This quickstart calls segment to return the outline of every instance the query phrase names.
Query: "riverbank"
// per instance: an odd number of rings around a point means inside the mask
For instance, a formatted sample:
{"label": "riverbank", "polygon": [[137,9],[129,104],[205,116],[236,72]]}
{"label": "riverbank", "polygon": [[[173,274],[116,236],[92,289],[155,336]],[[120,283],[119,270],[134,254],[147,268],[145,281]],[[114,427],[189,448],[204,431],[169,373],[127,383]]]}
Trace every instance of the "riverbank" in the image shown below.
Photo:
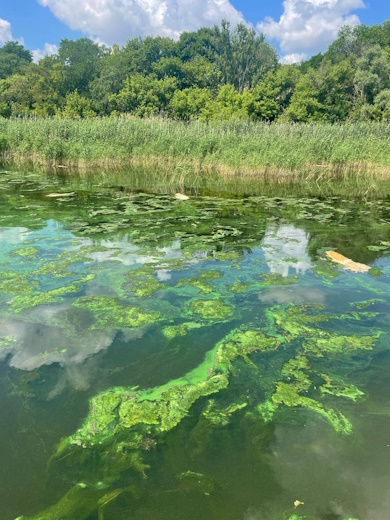
{"label": "riverbank", "polygon": [[350,125],[277,124],[273,125],[235,121],[209,125],[197,122],[189,124],[159,119],[141,119],[121,117],[89,120],[45,119],[0,119],[0,158],[2,162],[16,165],[29,162],[34,165],[62,168],[92,168],[97,167],[122,168],[128,166],[163,167],[177,171],[215,172],[223,176],[240,175],[262,176],[267,175],[280,178],[303,177],[319,178],[352,174],[366,176],[371,179],[390,177],[390,125],[383,123],[365,123]]}

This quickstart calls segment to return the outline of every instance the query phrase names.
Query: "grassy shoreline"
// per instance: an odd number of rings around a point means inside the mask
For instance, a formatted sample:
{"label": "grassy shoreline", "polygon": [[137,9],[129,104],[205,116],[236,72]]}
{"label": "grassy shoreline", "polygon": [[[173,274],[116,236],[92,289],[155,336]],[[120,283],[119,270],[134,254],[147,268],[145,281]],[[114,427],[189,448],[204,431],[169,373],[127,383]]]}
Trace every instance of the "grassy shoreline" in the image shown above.
{"label": "grassy shoreline", "polygon": [[196,122],[188,124],[162,119],[141,119],[121,117],[89,120],[45,119],[0,119],[0,161],[14,165],[30,163],[43,166],[87,169],[97,167],[122,168],[128,166],[158,167],[170,169],[217,173],[226,176],[236,175],[269,176],[278,178],[307,177],[321,178],[329,176],[360,175],[372,178],[390,178],[390,125],[385,123],[365,123],[350,125],[277,124],[273,125],[235,121],[210,125]]}

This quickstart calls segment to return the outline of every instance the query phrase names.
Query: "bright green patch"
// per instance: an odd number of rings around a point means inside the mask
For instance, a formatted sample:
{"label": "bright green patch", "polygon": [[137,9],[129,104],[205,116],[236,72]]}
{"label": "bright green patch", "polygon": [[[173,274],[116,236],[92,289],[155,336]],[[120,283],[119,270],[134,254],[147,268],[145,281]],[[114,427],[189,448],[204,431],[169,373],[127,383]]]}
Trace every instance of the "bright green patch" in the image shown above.
{"label": "bright green patch", "polygon": [[220,300],[197,300],[192,302],[189,306],[189,311],[194,314],[198,315],[207,320],[224,320],[230,317],[233,313],[233,308],[229,305],[225,304]]}
{"label": "bright green patch", "polygon": [[186,278],[182,278],[176,287],[191,286],[196,288],[200,290],[200,294],[206,295],[211,293],[215,291],[214,287],[208,283],[217,280],[221,278],[221,273],[218,271],[207,271],[201,273],[198,277]]}
{"label": "bright green patch", "polygon": [[137,328],[145,325],[154,323],[160,319],[162,315],[158,312],[150,312],[144,311],[136,307],[132,307],[122,304],[118,298],[93,296],[91,297],[83,297],[74,302],[73,306],[90,312],[94,319],[94,323],[91,329],[120,328]]}

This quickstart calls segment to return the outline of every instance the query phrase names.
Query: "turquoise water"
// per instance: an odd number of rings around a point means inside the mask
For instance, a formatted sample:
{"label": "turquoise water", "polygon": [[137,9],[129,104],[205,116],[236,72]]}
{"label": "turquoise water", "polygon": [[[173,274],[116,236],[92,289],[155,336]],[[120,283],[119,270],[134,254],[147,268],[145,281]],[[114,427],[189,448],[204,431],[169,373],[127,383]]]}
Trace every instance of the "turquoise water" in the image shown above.
{"label": "turquoise water", "polygon": [[[340,198],[303,197],[297,192],[279,197],[249,185],[246,194],[236,197],[213,186],[188,191],[189,201],[177,201],[169,186],[152,186],[128,179],[95,175],[83,178],[3,171],[0,175],[0,501],[1,519],[84,520],[166,519],[321,520],[384,520],[390,518],[390,356],[389,345],[390,201]],[[325,254],[330,249],[371,267],[368,273],[352,273],[331,262]]]}

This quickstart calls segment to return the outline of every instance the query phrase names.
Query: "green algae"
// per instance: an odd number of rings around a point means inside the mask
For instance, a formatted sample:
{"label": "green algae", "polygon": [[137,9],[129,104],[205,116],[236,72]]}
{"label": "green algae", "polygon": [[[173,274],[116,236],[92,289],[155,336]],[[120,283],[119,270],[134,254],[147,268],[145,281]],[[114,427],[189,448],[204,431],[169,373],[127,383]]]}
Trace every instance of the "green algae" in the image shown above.
{"label": "green algae", "polygon": [[351,303],[351,306],[355,307],[360,310],[367,308],[377,303],[384,303],[385,301],[384,299],[380,299],[376,298],[377,299],[371,299],[358,302],[355,302]]}
{"label": "green algae", "polygon": [[338,378],[332,377],[323,373],[321,377],[325,380],[325,384],[320,387],[320,392],[323,394],[329,394],[337,397],[341,397],[349,399],[355,402],[364,396],[364,392],[360,391],[355,385],[345,385],[343,381]]}
{"label": "green algae", "polygon": [[248,292],[249,289],[251,288],[252,284],[248,283],[244,283],[240,281],[237,281],[229,287],[229,291],[240,294]]}
{"label": "green algae", "polygon": [[235,263],[240,261],[243,257],[243,253],[239,251],[233,250],[223,250],[219,251],[215,251],[213,254],[215,260],[222,262],[231,262]]}
{"label": "green algae", "polygon": [[19,295],[29,293],[35,290],[38,285],[36,281],[31,281],[28,275],[23,274],[15,272],[7,271],[6,272],[2,271],[0,274],[0,292],[9,294],[14,295]]}
{"label": "green algae", "polygon": [[10,336],[0,336],[0,353],[5,351],[12,350],[12,349],[16,344],[16,340],[14,337]]}
{"label": "green algae", "polygon": [[23,310],[33,308],[41,305],[60,302],[66,296],[80,292],[81,286],[95,278],[95,274],[91,274],[66,286],[44,292],[33,292],[30,294],[25,295],[23,294],[16,297],[10,302],[10,308],[14,313],[18,313]]}
{"label": "green algae", "polygon": [[332,281],[342,274],[342,269],[335,264],[335,263],[330,260],[326,259],[317,259],[314,268],[314,272],[317,276],[326,280]]}
{"label": "green algae", "polygon": [[90,297],[84,297],[80,298],[73,303],[74,307],[90,312],[94,319],[91,329],[120,328],[135,328],[154,323],[163,317],[160,312],[152,312],[144,311],[137,307],[133,307],[122,304],[119,298],[96,296]]}
{"label": "green algae", "polygon": [[131,282],[131,290],[134,296],[141,298],[149,297],[150,296],[159,290],[163,290],[168,287],[164,284],[160,283],[154,276],[149,274],[150,275],[145,275],[139,278],[133,279]]}
{"label": "green algae", "polygon": [[203,417],[214,426],[223,427],[227,426],[231,421],[233,414],[247,407],[249,403],[234,404],[224,407],[216,403],[216,400],[210,399],[205,409],[202,413]]}
{"label": "green algae", "polygon": [[169,326],[162,328],[162,332],[165,337],[169,339],[173,339],[177,337],[181,337],[185,336],[192,330],[202,327],[202,325],[198,323],[194,322],[189,322],[174,326]]}
{"label": "green algae", "polygon": [[[144,391],[124,388],[114,388],[91,399],[88,417],[80,429],[72,436],[62,441],[56,456],[61,458],[68,449],[88,447],[106,443],[112,443],[115,437],[126,432],[126,441],[132,449],[140,449],[143,436],[169,431],[180,423],[197,400],[227,388],[233,361],[239,357],[246,358],[251,353],[275,348],[276,343],[274,339],[266,337],[262,332],[250,330],[244,331],[238,330],[233,332],[206,355],[204,362],[194,370],[181,378],[170,382],[157,388]],[[227,413],[234,413],[237,409],[231,408]]]}
{"label": "green algae", "polygon": [[[266,390],[268,400],[260,406],[269,420],[284,408],[294,410],[302,408],[323,418],[342,433],[347,433],[347,425],[337,408],[338,398],[356,401],[364,395],[357,387],[344,382],[341,377],[326,373],[328,360],[340,360],[347,356],[372,351],[377,334],[372,338],[362,335],[364,322],[355,335],[335,334],[334,329],[341,330],[344,319],[352,327],[352,320],[364,319],[362,312],[336,316],[328,314],[318,306],[278,306],[265,312],[250,301],[247,306],[252,324],[224,339],[222,349],[213,348],[199,367],[184,376],[159,387],[145,390],[135,388],[119,387],[103,393],[104,397],[91,399],[88,431],[85,422],[70,443],[66,438],[53,462],[70,466],[73,471],[89,471],[87,461],[94,461],[93,470],[106,486],[115,485],[122,472],[132,470],[138,478],[147,475],[149,458],[148,449],[150,442],[164,443],[166,434],[179,425],[193,408],[193,415],[202,410],[201,417],[217,429],[228,426],[239,411],[258,404],[259,394],[252,381],[240,380],[240,391],[247,385],[245,400],[224,398],[229,390],[231,396],[237,388],[228,390],[232,380],[243,366],[254,373],[258,370],[259,387]],[[130,195],[136,200],[126,206],[127,215],[137,215],[137,219],[113,222],[123,210],[116,211],[104,208],[88,214],[94,218],[104,214],[108,217],[106,225],[86,223],[84,227],[85,234],[124,231],[141,245],[143,255],[153,259],[154,263],[142,270],[131,271],[129,284],[126,264],[116,271],[85,256],[85,251],[65,253],[40,267],[33,275],[53,277],[72,276],[71,266],[78,262],[85,263],[88,269],[98,269],[97,285],[106,278],[105,295],[108,287],[124,299],[102,296],[80,298],[71,306],[78,315],[90,314],[94,319],[92,329],[137,327],[160,320],[176,324],[162,328],[162,334],[169,339],[178,338],[177,343],[194,328],[226,320],[208,310],[208,317],[190,310],[191,319],[203,319],[202,324],[191,322],[175,325],[188,318],[189,305],[179,302],[174,320],[163,312],[152,312],[150,301],[136,302],[136,312],[128,311],[135,297],[145,298],[166,287],[158,282],[153,274],[157,268],[172,270],[187,269],[195,251],[204,251],[208,254],[195,261],[240,261],[250,254],[250,247],[237,251],[215,251],[218,242],[223,241],[235,247],[241,239],[234,229],[224,229],[222,211],[210,222],[202,221],[203,240],[188,226],[197,226],[196,201],[185,216],[164,206],[166,198],[143,195],[149,208],[143,212],[140,195]],[[227,292],[249,293],[250,289],[262,287],[256,270],[244,277],[252,283],[233,282],[230,265],[226,272],[227,284],[218,283],[217,291],[220,299],[210,300],[213,306],[220,301],[224,306],[231,296]],[[180,238],[182,259],[166,259],[156,262],[156,245],[169,248],[172,238]],[[191,284],[179,282],[178,287],[192,286],[206,295],[215,291],[211,280],[199,281],[199,276],[185,279]],[[66,500],[73,503],[69,518],[83,518],[83,496],[74,492]],[[263,376],[261,367],[264,357],[260,354],[250,360],[249,354],[265,350],[275,363],[271,374],[260,381]],[[242,243],[251,243],[256,248],[260,242],[253,229],[257,222],[252,219],[247,236],[242,236]],[[183,474],[184,489],[189,489],[202,474],[190,471]],[[167,296],[175,300],[195,293],[172,289]],[[253,365],[237,364],[237,371],[232,369],[232,363],[238,356]],[[277,276],[270,285],[291,285],[283,277]],[[52,520],[55,508],[36,517]],[[30,294],[34,280],[26,276],[26,294]],[[86,479],[80,486],[86,490],[96,488]],[[287,518],[296,520],[309,518],[291,512]],[[98,508],[92,498],[89,516]],[[236,230],[247,232],[237,218]],[[274,202],[282,213],[286,211],[278,200]],[[62,502],[56,511],[68,511]],[[217,327],[225,331],[226,323],[218,323]],[[111,500],[110,491],[106,491],[105,500]],[[351,288],[356,288],[355,280],[351,280]],[[336,267],[334,278],[341,273]],[[101,501],[99,492],[94,500]],[[236,267],[246,269],[245,263]],[[302,211],[301,220],[307,221]],[[325,407],[329,401],[332,409]],[[192,414],[183,427],[193,418]],[[149,228],[144,233],[142,226]],[[159,309],[160,302],[153,307]]]}
{"label": "green algae", "polygon": [[201,473],[191,471],[187,471],[175,476],[180,482],[180,489],[187,491],[198,491],[208,495],[215,490],[215,484],[214,480],[210,477]]}
{"label": "green algae", "polygon": [[[106,504],[120,496],[124,492],[118,489],[108,490],[103,487],[96,487],[87,485],[82,482],[77,484],[69,491],[64,496],[60,501],[53,506],[42,512],[29,518],[29,520],[83,520],[87,520],[95,511],[99,511],[99,517],[103,519],[103,511]],[[26,517],[21,516],[14,520],[27,520]]]}
{"label": "green algae", "polygon": [[323,331],[319,331],[317,334],[308,339],[303,342],[303,348],[305,352],[312,354],[318,357],[323,357],[327,355],[334,355],[354,352],[361,350],[372,350],[379,335],[371,336],[356,336],[358,335],[347,336],[332,334]]}
{"label": "green algae", "polygon": [[264,274],[260,276],[260,282],[263,287],[278,286],[288,286],[296,284],[299,280],[299,276],[284,276],[278,273],[267,273],[269,274]]}
{"label": "green algae", "polygon": [[265,421],[271,420],[276,410],[282,405],[291,408],[304,408],[316,413],[326,419],[332,426],[336,432],[348,435],[352,432],[352,425],[348,419],[341,413],[329,408],[326,409],[323,404],[316,400],[303,394],[308,392],[313,384],[306,373],[309,369],[309,363],[306,357],[301,356],[291,360],[282,367],[282,375],[291,382],[287,383],[283,381],[278,382],[276,388],[275,393],[271,396],[271,401],[258,406],[258,410]]}
{"label": "green algae", "polygon": [[37,256],[39,252],[39,249],[35,247],[25,247],[13,251],[13,255],[28,259],[36,259]]}
{"label": "green algae", "polygon": [[211,300],[196,300],[191,302],[189,306],[189,312],[192,314],[198,315],[207,320],[224,320],[232,316],[233,312],[233,308],[229,305],[224,303],[218,299],[213,299]]}
{"label": "green algae", "polygon": [[182,278],[176,286],[176,287],[189,286],[199,289],[201,295],[206,295],[212,293],[216,290],[209,282],[217,280],[221,278],[221,273],[218,271],[207,271],[201,273],[198,277],[186,278]]}
{"label": "green algae", "polygon": [[95,261],[88,255],[95,253],[100,253],[109,250],[102,246],[88,246],[77,249],[67,250],[46,261],[31,273],[35,275],[49,275],[55,278],[60,278],[73,275],[69,269],[69,268],[79,263],[87,264],[91,264]]}

